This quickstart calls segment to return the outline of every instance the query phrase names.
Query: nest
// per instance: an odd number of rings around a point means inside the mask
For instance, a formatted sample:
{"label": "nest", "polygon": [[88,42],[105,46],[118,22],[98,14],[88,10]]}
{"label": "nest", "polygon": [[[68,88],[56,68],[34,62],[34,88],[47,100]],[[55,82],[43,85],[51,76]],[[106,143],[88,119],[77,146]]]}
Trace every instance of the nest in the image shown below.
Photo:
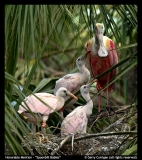
{"label": "nest", "polygon": [[[27,154],[29,152],[28,147],[31,149],[31,153],[28,154],[30,155],[114,155],[114,154],[117,150],[117,154],[119,155],[121,151],[125,146],[128,142],[128,140],[120,146],[121,143],[130,135],[119,135],[101,136],[97,137],[97,134],[85,134],[77,137],[73,139],[72,136],[73,135],[70,135],[64,138],[61,138],[60,136],[49,134],[51,135],[46,135],[46,137],[41,133],[35,134],[30,134],[32,133],[29,134],[30,138],[28,136],[24,136],[24,140],[22,143],[22,145],[27,152]],[[128,130],[129,126],[126,124],[122,124],[126,127]]]}
{"label": "nest", "polygon": [[[21,145],[26,151],[29,155],[120,155],[123,149],[125,148],[129,141],[133,139],[136,135],[131,133],[133,133],[130,126],[126,121],[126,116],[124,112],[123,113],[123,117],[121,114],[121,117],[116,116],[112,111],[109,115],[115,121],[108,126],[101,132],[96,134],[85,134],[81,135],[79,134],[74,135],[74,139],[72,134],[66,137],[62,138],[59,134],[57,135],[49,134],[43,135],[43,134],[39,132],[35,134],[31,134],[31,133],[26,136],[24,136],[24,140]],[[107,114],[103,112],[99,115],[94,117],[90,117],[89,122],[88,124],[91,129],[96,122],[96,121],[107,115]],[[111,114],[113,113],[113,116]],[[115,115],[115,118],[113,117]]]}

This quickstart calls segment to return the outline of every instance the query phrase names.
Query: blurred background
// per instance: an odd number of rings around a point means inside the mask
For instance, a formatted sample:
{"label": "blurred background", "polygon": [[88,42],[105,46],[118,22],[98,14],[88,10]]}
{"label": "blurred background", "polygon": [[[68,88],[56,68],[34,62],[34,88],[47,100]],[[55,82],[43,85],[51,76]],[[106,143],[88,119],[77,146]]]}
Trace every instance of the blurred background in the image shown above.
{"label": "blurred background", "polygon": [[[78,71],[75,61],[80,56],[85,54],[85,43],[94,36],[94,23],[103,23],[105,28],[104,34],[114,41],[118,54],[119,61],[118,68],[118,75],[115,80],[115,88],[113,92],[109,94],[109,99],[111,103],[111,106],[115,106],[119,107],[133,104],[137,105],[137,29],[138,25],[137,16],[137,5],[133,4],[134,5],[5,5],[5,83],[5,140],[11,154],[26,154],[20,144],[22,137],[26,132],[27,126],[25,126],[24,120],[16,113],[19,105],[25,96],[29,95],[32,92],[44,92],[53,93],[56,80],[68,73],[73,73]],[[48,125],[56,125],[58,121],[58,115],[52,115],[48,122]],[[97,95],[93,97],[94,105],[93,113],[97,113]],[[102,107],[105,106],[105,94],[102,93],[103,98],[101,103]],[[81,98],[77,105],[85,103]],[[16,133],[17,137],[11,133],[11,130]]]}

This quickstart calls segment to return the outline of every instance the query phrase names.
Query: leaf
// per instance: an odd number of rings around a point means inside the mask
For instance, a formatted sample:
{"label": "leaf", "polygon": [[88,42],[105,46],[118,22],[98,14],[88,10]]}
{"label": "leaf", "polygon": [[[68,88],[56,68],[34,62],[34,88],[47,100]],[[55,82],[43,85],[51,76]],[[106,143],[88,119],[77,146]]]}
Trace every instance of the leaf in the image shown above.
{"label": "leaf", "polygon": [[58,79],[45,78],[43,79],[42,79],[38,85],[34,90],[33,93],[40,92],[48,92],[52,87],[53,89],[55,85],[55,81]]}
{"label": "leaf", "polygon": [[131,147],[131,148],[126,150],[122,155],[137,155],[132,153],[136,153],[137,151],[137,144]]}

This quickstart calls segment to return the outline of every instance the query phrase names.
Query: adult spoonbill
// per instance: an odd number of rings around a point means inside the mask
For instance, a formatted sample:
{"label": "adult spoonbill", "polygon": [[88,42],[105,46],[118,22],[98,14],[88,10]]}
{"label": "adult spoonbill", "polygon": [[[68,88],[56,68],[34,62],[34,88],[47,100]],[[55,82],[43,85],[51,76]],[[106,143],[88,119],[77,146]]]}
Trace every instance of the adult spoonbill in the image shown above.
{"label": "adult spoonbill", "polygon": [[[26,102],[22,102],[20,106],[19,105],[18,113],[19,113],[23,116],[27,117],[27,121],[32,122],[34,125],[34,131],[36,131],[36,126],[37,122],[42,122],[42,127],[45,128],[46,128],[46,122],[48,119],[49,115],[55,111],[56,111],[60,110],[63,106],[64,105],[66,96],[69,96],[77,100],[78,98],[75,96],[69,91],[66,88],[62,87],[57,91],[56,96],[52,94],[48,93],[35,93],[33,96],[32,94],[25,98],[24,101]],[[32,113],[29,113],[30,112]]]}
{"label": "adult spoonbill", "polygon": [[97,81],[95,80],[93,80],[93,81],[85,85],[81,86],[80,91],[82,96],[85,100],[87,103],[83,106],[79,106],[76,108],[70,113],[66,116],[61,125],[61,136],[66,136],[72,133],[74,134],[76,133],[85,134],[86,132],[87,125],[88,119],[88,118],[92,113],[93,106],[93,102],[90,97],[89,93],[91,85]]}
{"label": "adult spoonbill", "polygon": [[[54,91],[54,95],[56,95],[57,92],[60,87],[64,87],[68,90],[74,94],[78,91],[79,91],[80,87],[84,84],[88,83],[90,79],[90,72],[85,66],[85,55],[81,56],[76,59],[76,64],[78,68],[78,70],[81,72],[71,73],[73,74],[68,74],[64,76],[58,80],[56,82]],[[70,108],[71,104],[75,103],[75,100],[72,100],[72,102],[66,105],[65,108]],[[64,106],[61,110],[61,113],[63,117],[63,114]],[[69,96],[67,96],[66,98],[65,96],[65,100],[69,99]]]}
{"label": "adult spoonbill", "polygon": [[[96,23],[95,28],[95,33],[94,37],[87,42],[85,47],[86,47],[86,54],[87,61],[90,67],[90,69],[94,78],[95,78],[102,73],[111,67],[118,63],[118,56],[117,51],[116,51],[114,42],[109,38],[107,36],[103,36],[103,33],[104,29],[103,24],[99,23]],[[108,83],[109,83],[110,79],[114,77],[116,75],[117,71],[117,69],[116,68],[104,76],[99,79],[98,80],[98,90],[102,89],[100,88],[103,87]],[[106,104],[108,107],[108,92],[109,92],[113,91],[114,87],[114,83],[110,85],[103,91],[106,93]],[[100,93],[98,96],[98,112],[100,112]]]}

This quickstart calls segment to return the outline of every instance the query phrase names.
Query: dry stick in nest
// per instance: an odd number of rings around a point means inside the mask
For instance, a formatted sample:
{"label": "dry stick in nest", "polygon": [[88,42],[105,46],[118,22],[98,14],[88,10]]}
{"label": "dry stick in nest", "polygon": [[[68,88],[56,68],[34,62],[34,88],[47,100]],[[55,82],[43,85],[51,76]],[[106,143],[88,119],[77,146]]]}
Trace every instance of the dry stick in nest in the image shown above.
{"label": "dry stick in nest", "polygon": [[54,155],[66,142],[73,136],[71,135],[67,135],[69,136],[65,136],[67,137],[60,143],[58,147],[54,149],[51,153],[51,155]]}
{"label": "dry stick in nest", "polygon": [[[115,126],[121,123],[126,117],[124,116],[109,126],[104,130],[103,129],[102,133],[96,134],[92,134],[81,137],[76,138],[73,140],[79,140],[87,138],[102,136],[108,135],[109,134],[114,135],[123,134],[121,133],[126,134],[134,134],[137,132],[119,132],[115,133],[117,132],[103,133],[105,132],[110,129],[110,128]],[[60,144],[60,145],[51,152],[51,155],[53,155],[67,142],[72,136],[73,135],[68,135]],[[136,105],[134,104],[126,106],[119,110],[115,112],[115,113],[119,114],[120,112],[125,110],[131,107],[132,106]],[[103,116],[99,116],[95,121],[95,122],[102,117]]]}
{"label": "dry stick in nest", "polygon": [[101,112],[103,113],[98,114],[98,116],[94,116],[94,118],[92,119],[96,119],[94,121],[92,120],[90,121],[93,121],[91,126],[88,132],[90,132],[90,131],[97,120],[98,120],[104,117],[105,116],[113,116],[114,114],[118,114],[122,113],[123,110],[123,112],[132,107],[136,105],[135,104],[131,104],[133,105],[122,106],[122,108],[116,111],[115,112],[115,113],[110,114],[106,114],[106,112]]}
{"label": "dry stick in nest", "polygon": [[[129,118],[127,114],[125,114],[125,115],[115,122],[103,130],[101,133],[104,133],[105,132],[111,128],[116,126],[122,122],[125,118]],[[133,114],[134,115],[136,112],[133,113]],[[132,115],[131,116],[132,118]]]}
{"label": "dry stick in nest", "polygon": [[[125,115],[118,120],[112,124],[110,125],[101,132],[102,133],[104,133],[111,128],[116,126],[122,122],[126,117],[126,115]],[[92,149],[96,146],[94,145],[93,145],[86,154],[87,156],[91,150],[94,150]],[[100,118],[97,118],[94,122],[98,120]]]}
{"label": "dry stick in nest", "polygon": [[[137,134],[137,132],[135,131],[127,131],[123,132],[125,131],[121,131],[119,132],[111,132],[103,133],[91,134],[79,137],[74,139],[76,141],[77,141],[88,138],[97,137],[103,136],[114,135],[130,134]],[[51,152],[51,155],[54,155],[68,140],[69,142],[69,140],[72,136],[73,135],[68,135],[60,144],[60,145]]]}
{"label": "dry stick in nest", "polygon": [[121,131],[119,132],[111,132],[103,133],[91,134],[79,137],[74,139],[76,141],[81,140],[87,138],[97,137],[102,136],[115,135],[129,134],[137,134],[137,131]]}
{"label": "dry stick in nest", "polygon": [[110,129],[111,128],[116,126],[122,122],[126,117],[126,115],[125,115],[118,120],[110,125],[101,132],[102,133],[103,133]]}
{"label": "dry stick in nest", "polygon": [[[102,131],[101,133],[103,133],[107,131],[111,128],[116,126],[122,122],[125,118],[128,118],[126,114],[125,115],[115,122]],[[131,105],[129,105],[127,106],[126,106],[121,109],[116,111],[116,113],[121,113],[122,109],[123,111],[131,107]],[[86,155],[93,149],[95,145],[93,145],[86,154]],[[98,118],[94,121],[93,125],[97,120],[101,117],[97,117]],[[135,104],[132,105],[133,107],[134,105]],[[134,113],[135,115],[135,112]],[[131,114],[131,116],[132,116],[132,115]]]}
{"label": "dry stick in nest", "polygon": [[122,112],[123,110],[123,112],[130,108],[135,106],[136,104],[134,102],[134,104],[123,106],[118,106],[121,107],[120,109],[115,111],[116,114],[118,114]]}
{"label": "dry stick in nest", "polygon": [[[115,112],[113,110],[113,114],[107,113],[109,112],[105,110],[99,113],[99,114],[94,116],[93,119],[95,119],[90,127],[88,132],[90,132],[96,121],[104,117],[108,117],[114,115],[116,115],[117,116]],[[92,120],[91,119],[91,121],[92,121]]]}

